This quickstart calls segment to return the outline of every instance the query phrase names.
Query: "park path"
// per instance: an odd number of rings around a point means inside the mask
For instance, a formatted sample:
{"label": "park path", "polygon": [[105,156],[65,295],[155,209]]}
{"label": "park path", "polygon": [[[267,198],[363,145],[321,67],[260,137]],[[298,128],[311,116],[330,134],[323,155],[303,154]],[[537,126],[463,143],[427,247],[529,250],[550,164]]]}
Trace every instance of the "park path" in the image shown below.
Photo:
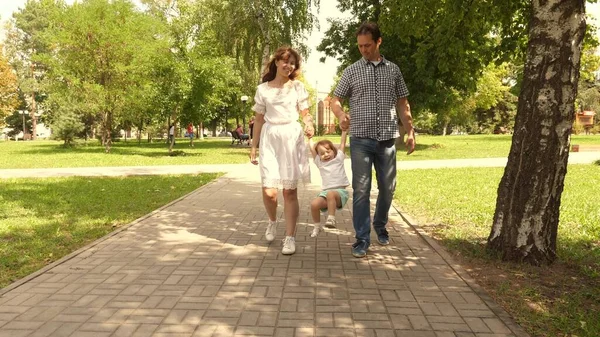
{"label": "park path", "polygon": [[[309,200],[318,192],[319,173],[313,170],[313,183],[299,188],[301,210],[297,234],[297,253],[291,256],[280,255],[283,224],[279,226],[277,239],[270,244],[264,241],[265,216],[260,199],[260,181],[257,167],[248,164],[231,166],[224,176],[104,237],[39,271],[0,290],[0,336],[283,336],[332,336],[491,337],[527,335],[434,241],[419,233],[395,207],[391,210],[389,227],[391,244],[385,247],[373,244],[366,259],[351,257],[350,248],[354,240],[349,203],[338,215],[338,229],[326,231],[316,239],[310,238]],[[146,173],[156,173],[152,167]]]}

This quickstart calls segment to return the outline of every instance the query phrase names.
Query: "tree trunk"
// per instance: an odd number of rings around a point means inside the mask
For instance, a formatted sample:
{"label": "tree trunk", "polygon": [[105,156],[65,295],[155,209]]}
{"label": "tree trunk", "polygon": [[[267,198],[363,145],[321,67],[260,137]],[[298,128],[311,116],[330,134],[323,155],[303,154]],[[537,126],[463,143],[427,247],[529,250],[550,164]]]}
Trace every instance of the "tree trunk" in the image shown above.
{"label": "tree trunk", "polygon": [[104,115],[105,121],[104,119],[103,128],[103,141],[106,153],[110,153],[112,142],[111,134],[112,128],[112,122],[113,116],[112,112],[106,112]]}
{"label": "tree trunk", "polygon": [[506,168],[498,189],[498,195],[492,230],[488,239],[488,248],[499,253],[504,260],[529,263],[534,265],[551,264],[556,258],[556,245],[560,203],[567,167],[571,131],[574,118],[574,103],[577,91],[582,41],[586,29],[584,0],[533,0],[529,31],[527,57],[511,148]]}

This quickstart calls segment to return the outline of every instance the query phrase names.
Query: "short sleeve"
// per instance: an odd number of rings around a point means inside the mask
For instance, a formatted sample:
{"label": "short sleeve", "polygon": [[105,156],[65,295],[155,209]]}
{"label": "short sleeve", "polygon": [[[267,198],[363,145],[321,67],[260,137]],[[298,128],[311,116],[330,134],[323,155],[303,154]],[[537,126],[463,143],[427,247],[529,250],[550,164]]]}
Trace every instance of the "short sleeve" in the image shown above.
{"label": "short sleeve", "polygon": [[258,86],[256,91],[254,99],[254,105],[251,109],[257,113],[265,115],[266,111],[266,106],[262,97],[260,93],[260,86]]}
{"label": "short sleeve", "polygon": [[350,96],[350,73],[348,68],[346,68],[343,73],[334,92],[334,96],[342,98],[346,98]]}
{"label": "short sleeve", "polygon": [[401,72],[400,69],[397,69],[396,84],[396,89],[395,87],[396,94],[398,98],[403,98],[408,96],[409,92],[404,80]]}
{"label": "short sleeve", "polygon": [[296,85],[296,89],[298,96],[298,111],[302,111],[309,108],[309,95],[303,83],[299,81],[297,81]]}

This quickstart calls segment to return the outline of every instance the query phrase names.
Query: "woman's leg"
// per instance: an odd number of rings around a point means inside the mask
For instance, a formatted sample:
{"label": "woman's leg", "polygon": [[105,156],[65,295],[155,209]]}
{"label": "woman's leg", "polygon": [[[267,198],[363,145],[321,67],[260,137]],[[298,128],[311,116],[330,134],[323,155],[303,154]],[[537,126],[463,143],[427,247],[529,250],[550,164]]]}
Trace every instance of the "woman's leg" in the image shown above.
{"label": "woman's leg", "polygon": [[271,221],[276,221],[277,199],[277,192],[278,192],[276,188],[263,188],[263,192],[262,194],[264,206],[268,216]]}
{"label": "woman's leg", "polygon": [[283,189],[284,207],[284,215],[286,223],[286,236],[295,236],[296,227],[297,221],[299,214],[299,205],[297,193],[297,189]]}

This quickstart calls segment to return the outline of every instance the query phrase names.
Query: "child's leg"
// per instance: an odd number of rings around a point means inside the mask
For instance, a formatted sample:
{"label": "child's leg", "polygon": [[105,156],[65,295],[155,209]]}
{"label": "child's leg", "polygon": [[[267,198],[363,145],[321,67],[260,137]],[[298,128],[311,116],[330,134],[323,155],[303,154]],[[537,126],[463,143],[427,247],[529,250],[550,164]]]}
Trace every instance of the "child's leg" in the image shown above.
{"label": "child's leg", "polygon": [[337,190],[331,190],[327,192],[327,203],[328,215],[331,216],[335,216],[335,215],[337,208],[341,208],[342,204],[341,197]]}
{"label": "child's leg", "polygon": [[327,200],[322,197],[319,196],[312,200],[311,205],[311,213],[313,221],[316,225],[320,223],[320,210],[323,209],[328,208]]}
{"label": "child's leg", "polygon": [[320,195],[311,201],[311,213],[313,220],[314,225],[312,233],[309,235],[312,237],[318,236],[319,232],[323,229],[321,224],[320,213],[321,209],[327,208],[327,200]]}

